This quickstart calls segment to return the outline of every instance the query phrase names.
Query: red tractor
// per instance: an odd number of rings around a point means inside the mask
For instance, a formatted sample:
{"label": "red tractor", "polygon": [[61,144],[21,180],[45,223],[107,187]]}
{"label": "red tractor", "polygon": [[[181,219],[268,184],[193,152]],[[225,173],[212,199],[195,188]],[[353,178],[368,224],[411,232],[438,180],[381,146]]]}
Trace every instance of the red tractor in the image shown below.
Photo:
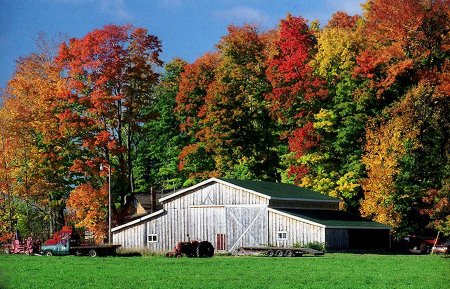
{"label": "red tractor", "polygon": [[172,257],[177,257],[177,258],[185,256],[190,257],[212,257],[214,254],[214,247],[210,242],[206,241],[190,241],[186,242],[179,242],[172,251],[167,253],[166,256],[171,258]]}
{"label": "red tractor", "polygon": [[34,242],[33,241],[31,237],[26,238],[26,239],[21,242],[17,237],[17,234],[15,234],[13,239],[10,244],[7,244],[3,246],[5,253],[10,254],[22,254],[31,255],[34,253],[39,253],[40,245],[40,241]]}

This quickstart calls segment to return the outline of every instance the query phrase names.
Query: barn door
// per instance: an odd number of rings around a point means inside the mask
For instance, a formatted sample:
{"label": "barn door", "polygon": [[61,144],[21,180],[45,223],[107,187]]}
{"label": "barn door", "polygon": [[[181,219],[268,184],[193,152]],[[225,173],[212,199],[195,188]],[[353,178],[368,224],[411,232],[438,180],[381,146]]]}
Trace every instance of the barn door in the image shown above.
{"label": "barn door", "polygon": [[218,234],[223,234],[226,232],[225,225],[225,207],[210,207],[206,206],[204,207],[194,207],[190,209],[189,224],[189,230],[188,232],[192,240],[206,240],[214,244]]}
{"label": "barn door", "polygon": [[227,250],[230,252],[237,249],[242,246],[259,246],[263,244],[267,244],[267,210],[266,206],[249,206],[247,207],[243,206],[235,207],[226,207],[226,221],[228,241]]}

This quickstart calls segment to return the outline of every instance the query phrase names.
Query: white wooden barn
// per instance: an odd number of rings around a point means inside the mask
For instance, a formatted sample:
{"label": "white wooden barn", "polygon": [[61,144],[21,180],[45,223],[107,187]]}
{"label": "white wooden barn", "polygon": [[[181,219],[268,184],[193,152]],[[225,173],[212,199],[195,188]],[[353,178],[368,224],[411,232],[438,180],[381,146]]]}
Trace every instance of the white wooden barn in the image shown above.
{"label": "white wooden barn", "polygon": [[194,186],[178,191],[159,200],[163,209],[116,227],[112,229],[114,244],[121,244],[124,249],[147,249],[157,251],[170,251],[179,241],[194,240],[208,240],[214,245],[216,250],[233,252],[241,246],[256,246],[267,245],[290,246],[296,243],[305,244],[312,242],[326,243],[328,249],[388,248],[390,244],[390,230],[387,226],[353,216],[339,210],[340,200],[290,184],[222,179],[211,178]]}

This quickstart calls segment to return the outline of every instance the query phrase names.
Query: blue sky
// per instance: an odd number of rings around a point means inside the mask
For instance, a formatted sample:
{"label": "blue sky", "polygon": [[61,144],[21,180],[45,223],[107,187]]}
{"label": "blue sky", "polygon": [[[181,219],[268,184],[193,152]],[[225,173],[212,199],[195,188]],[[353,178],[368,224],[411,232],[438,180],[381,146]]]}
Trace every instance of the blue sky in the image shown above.
{"label": "blue sky", "polygon": [[262,31],[276,27],[277,23],[289,13],[310,20],[318,19],[324,25],[335,11],[346,11],[350,14],[361,14],[361,0],[311,0],[250,0],[246,1],[228,0],[147,0],[0,0],[0,87],[5,87],[15,68],[15,62],[19,57],[28,55],[36,50],[35,41],[39,32],[43,32],[54,38],[60,33],[72,37],[81,37],[90,31],[108,24],[132,24],[137,27],[147,28],[150,33],[159,37],[163,44],[162,60],[167,61],[175,57],[180,57],[190,62],[207,52],[214,50],[214,46],[226,32],[226,27],[231,24],[251,23],[259,26]]}

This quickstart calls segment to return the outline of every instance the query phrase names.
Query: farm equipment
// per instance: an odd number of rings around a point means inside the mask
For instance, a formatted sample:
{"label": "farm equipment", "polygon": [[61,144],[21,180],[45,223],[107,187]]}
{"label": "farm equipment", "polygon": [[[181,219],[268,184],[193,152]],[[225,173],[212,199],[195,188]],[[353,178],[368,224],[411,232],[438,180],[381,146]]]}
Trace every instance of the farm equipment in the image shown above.
{"label": "farm equipment", "polygon": [[33,241],[32,237],[29,237],[25,239],[25,240],[21,242],[17,237],[17,235],[16,234],[13,241],[9,244],[3,245],[5,253],[10,254],[22,254],[31,255],[35,252],[39,252],[40,242],[41,241],[33,242]]}
{"label": "farm equipment", "polygon": [[316,256],[324,255],[325,252],[309,248],[305,248],[283,247],[240,247],[238,254],[264,254],[270,257],[294,257],[301,256],[304,254],[308,254]]}
{"label": "farm equipment", "polygon": [[40,250],[40,253],[47,256],[58,255],[87,255],[93,257],[100,255],[114,255],[117,248],[122,245],[105,245],[83,244],[80,243],[80,235],[73,231],[70,226],[64,226],[61,231],[54,234],[53,238],[47,240]]}
{"label": "farm equipment", "polygon": [[185,256],[190,257],[212,257],[214,254],[214,247],[210,242],[206,241],[190,241],[186,242],[179,242],[171,252],[166,253],[166,257],[177,257],[177,258]]}

